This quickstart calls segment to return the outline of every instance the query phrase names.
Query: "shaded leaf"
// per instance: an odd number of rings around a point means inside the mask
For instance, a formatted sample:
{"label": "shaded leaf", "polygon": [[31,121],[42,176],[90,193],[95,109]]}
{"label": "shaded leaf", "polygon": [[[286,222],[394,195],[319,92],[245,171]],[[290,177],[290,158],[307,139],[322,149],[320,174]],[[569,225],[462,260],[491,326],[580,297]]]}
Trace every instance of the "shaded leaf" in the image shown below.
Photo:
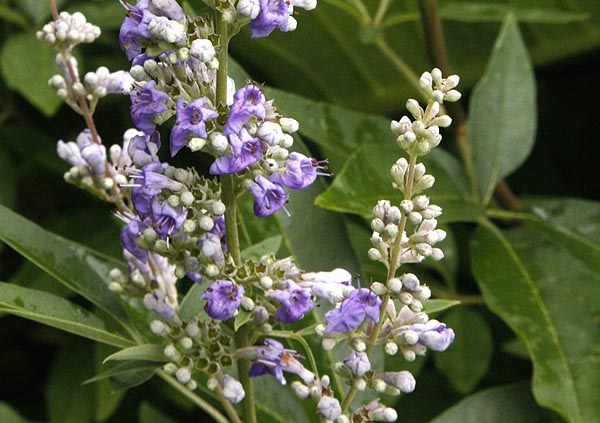
{"label": "shaded leaf", "polygon": [[[94,418],[96,422],[103,422],[112,416],[121,403],[125,395],[125,392],[114,392],[111,390],[109,382],[106,380],[100,380],[94,384],[95,403]],[[102,366],[102,361],[106,356],[115,351],[115,349],[98,343],[94,345],[94,353],[95,371],[100,373]]]}
{"label": "shaded leaf", "polygon": [[111,380],[111,388],[112,386],[112,379],[119,380],[133,380],[137,377],[150,374],[144,381],[150,378],[156,371],[159,367],[156,362],[140,361],[129,361],[127,362],[119,363],[111,367],[84,381],[83,384],[89,384],[108,379]]}
{"label": "shaded leaf", "polygon": [[130,347],[120,350],[110,355],[103,360],[103,364],[112,361],[129,361],[136,360],[140,361],[161,362],[167,361],[163,351],[164,347],[160,345],[152,344],[144,344]]}
{"label": "shaded leaf", "polygon": [[0,308],[8,313],[39,322],[84,337],[111,345],[122,347],[133,345],[132,341],[108,330],[105,323],[96,315],[64,299],[47,293],[0,282]]}
{"label": "shaded leaf", "polygon": [[6,402],[0,402],[0,421],[7,423],[27,423],[27,420],[20,416],[20,414],[15,410]]}
{"label": "shaded leaf", "polygon": [[455,331],[456,336],[454,341],[447,351],[440,354],[434,353],[433,358],[437,368],[441,370],[450,381],[453,387],[463,394],[467,393],[473,390],[488,371],[494,348],[494,344],[490,327],[479,313],[463,308],[455,308],[443,317],[444,323]]}
{"label": "shaded leaf", "polygon": [[489,307],[504,320],[525,344],[534,366],[533,391],[539,403],[556,411],[572,422],[588,422],[600,414],[600,405],[595,399],[595,392],[600,391],[600,359],[595,352],[600,344],[600,334],[597,330],[598,298],[600,294],[600,277],[596,267],[600,261],[600,253],[596,250],[589,250],[586,256],[582,257],[579,245],[572,249],[569,240],[557,243],[555,237],[547,238],[541,233],[523,227],[503,233],[492,225],[486,225],[475,232],[471,242],[473,272]]}
{"label": "shaded leaf", "polygon": [[456,300],[432,299],[430,299],[423,304],[423,311],[429,314],[439,313],[440,312],[448,309],[460,304],[460,301]]}
{"label": "shaded leaf", "polygon": [[4,205],[8,207],[12,207],[16,198],[16,189],[17,181],[15,169],[12,161],[2,143],[0,145],[0,181],[3,181],[0,185],[0,204]]}
{"label": "shaded leaf", "polygon": [[138,409],[138,423],[176,423],[176,421],[168,416],[162,412],[157,408],[153,406],[147,401],[142,401]]}
{"label": "shaded leaf", "polygon": [[556,24],[564,24],[576,22],[582,22],[590,19],[590,13],[571,12],[555,8],[548,7],[542,8],[528,8],[512,7],[508,5],[488,2],[454,2],[444,5],[440,10],[440,15],[442,19],[463,22],[481,23],[482,22],[502,22],[508,13],[513,13],[517,21],[531,23]]}
{"label": "shaded leaf", "polygon": [[202,311],[206,301],[200,298],[202,294],[208,285],[208,284],[205,280],[203,284],[194,284],[188,291],[180,304],[179,315],[183,321],[187,321],[191,320],[196,316],[207,316]]}
{"label": "shaded leaf", "polygon": [[111,269],[120,265],[118,261],[111,262],[110,259],[101,258],[83,246],[72,242],[48,232],[34,223],[0,205],[0,239],[28,259],[69,288],[84,297],[122,322],[128,320],[115,294],[108,290],[109,273]]}
{"label": "shaded leaf", "polygon": [[249,247],[245,249],[241,252],[241,256],[242,260],[249,260],[247,259],[259,260],[263,255],[272,253],[276,253],[279,249],[283,240],[282,236],[278,235],[276,236],[267,238],[260,242]]}
{"label": "shaded leaf", "polygon": [[48,44],[39,42],[34,33],[27,33],[14,35],[4,42],[0,55],[0,69],[8,86],[19,93],[46,116],[52,116],[63,102],[47,84],[48,79],[59,71],[55,63],[56,52]]}
{"label": "shaded leaf", "polygon": [[544,415],[542,411],[536,404],[531,394],[529,381],[512,384],[487,389],[474,394],[466,398],[431,421],[431,423],[469,423],[492,422],[539,422]]}
{"label": "shaded leaf", "polygon": [[77,342],[65,346],[59,352],[54,361],[46,387],[46,401],[50,423],[77,423],[92,422],[94,415],[94,389],[90,386],[81,386],[82,382],[91,375],[93,367],[92,348],[91,343]]}
{"label": "shaded leaf", "polygon": [[534,76],[525,45],[520,34],[514,15],[508,14],[501,29],[485,74],[473,91],[469,111],[469,127],[468,136],[472,149],[475,168],[483,204],[489,203],[497,182],[518,168],[530,154],[534,142],[536,126],[536,101]]}

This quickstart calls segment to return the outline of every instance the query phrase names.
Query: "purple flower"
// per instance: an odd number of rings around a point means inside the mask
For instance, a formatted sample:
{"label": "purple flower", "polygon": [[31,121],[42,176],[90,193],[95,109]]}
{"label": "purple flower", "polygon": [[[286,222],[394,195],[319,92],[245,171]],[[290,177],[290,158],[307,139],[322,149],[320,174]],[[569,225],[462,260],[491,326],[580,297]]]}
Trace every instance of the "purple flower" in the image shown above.
{"label": "purple flower", "polygon": [[139,0],[135,7],[123,2],[127,10],[127,13],[119,32],[119,42],[122,49],[126,54],[127,58],[131,60],[140,54],[142,50],[142,43],[153,38],[148,29],[149,23],[158,16],[163,16],[172,20],[181,21],[184,17],[183,11],[177,2],[173,0],[163,1],[159,2],[150,0]]}
{"label": "purple flower", "polygon": [[171,132],[170,143],[171,155],[173,156],[182,148],[188,144],[190,136],[195,136],[203,138],[207,138],[206,126],[205,121],[218,117],[218,113],[210,107],[210,102],[205,96],[188,103],[182,99],[178,99],[176,107],[176,121]]}
{"label": "purple flower", "polygon": [[216,320],[226,320],[234,316],[235,312],[240,306],[244,292],[244,288],[228,280],[217,280],[206,289],[200,298],[208,301],[205,307],[206,313],[212,318]]}
{"label": "purple flower", "polygon": [[164,172],[168,166],[168,163],[152,162],[143,167],[142,170],[131,169],[132,177],[136,183],[122,186],[127,186],[132,187],[131,198],[137,213],[145,217],[151,213],[153,199],[164,190],[168,190],[176,192],[180,191],[184,188],[183,184],[164,175]]}
{"label": "purple flower", "polygon": [[81,167],[85,167],[94,175],[99,176],[104,174],[106,167],[106,151],[104,145],[95,143],[92,138],[91,133],[87,128],[77,136],[76,143],[72,142],[64,143],[62,140],[57,142],[57,151],[59,156],[73,166]]}
{"label": "purple flower", "polygon": [[280,209],[285,208],[284,206],[288,199],[288,194],[283,189],[281,185],[275,184],[260,175],[255,178],[255,183],[249,186],[255,200],[254,205],[254,213],[259,217],[266,217],[271,215]]}
{"label": "purple flower", "polygon": [[301,319],[304,315],[306,313],[312,309],[313,305],[310,289],[302,288],[291,280],[286,280],[288,290],[277,290],[272,293],[272,297],[281,303],[275,315],[275,319],[281,322],[288,323],[292,323]]}
{"label": "purple flower", "polygon": [[286,32],[288,31],[289,10],[287,0],[260,0],[260,11],[256,19],[252,20],[250,25],[251,35],[252,38],[256,38],[265,37],[271,34],[272,31],[277,28],[281,31]]}
{"label": "purple flower", "polygon": [[157,197],[153,197],[151,203],[151,211],[149,217],[152,221],[152,225],[156,232],[163,237],[170,236],[182,226],[187,217],[187,209],[181,206],[173,207],[166,201],[160,201]]}
{"label": "purple flower", "polygon": [[255,347],[255,359],[249,373],[250,377],[259,376],[270,373],[283,385],[287,384],[282,372],[285,371],[296,374],[302,378],[307,383],[313,382],[315,377],[313,373],[306,369],[296,358],[303,357],[292,350],[285,349],[281,343],[272,339],[265,339],[265,346]]}
{"label": "purple flower", "polygon": [[231,174],[245,170],[249,166],[259,161],[262,156],[262,146],[259,138],[252,138],[246,129],[242,128],[239,135],[234,133],[229,136],[229,141],[233,151],[232,153],[222,157],[217,158],[210,168],[210,173],[214,175]]}
{"label": "purple flower", "polygon": [[201,236],[198,240],[198,244],[200,247],[202,255],[207,258],[216,262],[220,262],[224,260],[224,255],[222,241],[220,236],[214,233],[208,232]]}
{"label": "purple flower", "polygon": [[343,301],[339,309],[332,310],[326,313],[325,317],[328,323],[325,333],[340,332],[350,332],[358,328],[364,322],[367,317],[377,323],[380,316],[381,299],[375,294],[367,288],[361,288],[352,291],[347,299]]}
{"label": "purple flower", "polygon": [[168,302],[165,294],[163,291],[156,289],[151,293],[145,294],[143,301],[147,309],[152,310],[156,312],[162,317],[167,320],[171,320],[175,317],[175,313],[173,309]]}
{"label": "purple flower", "polygon": [[153,131],[150,136],[140,132],[129,139],[126,143],[127,144],[126,149],[133,164],[141,167],[153,162],[158,162],[158,158],[157,154],[161,144],[160,141],[160,135],[158,131]]}
{"label": "purple flower", "polygon": [[352,350],[350,354],[343,360],[344,365],[351,370],[354,375],[358,377],[362,377],[366,373],[371,370],[371,364],[366,353],[362,352],[357,352]]}
{"label": "purple flower", "polygon": [[167,111],[167,102],[169,98],[168,94],[162,91],[156,90],[156,81],[149,81],[143,86],[137,89],[130,94],[131,104],[131,116],[136,127],[147,134],[151,134],[155,129],[156,125],[153,119],[157,114]]}
{"label": "purple flower", "polygon": [[445,351],[452,343],[455,337],[454,331],[450,328],[447,328],[446,325],[436,320],[430,320],[423,324],[415,324],[409,328],[419,334],[419,343],[434,351]]}
{"label": "purple flower", "polygon": [[228,136],[231,134],[238,134],[244,125],[248,122],[251,117],[255,117],[259,119],[264,119],[266,115],[266,100],[260,88],[254,85],[249,84],[236,91],[234,95],[234,100],[231,106],[227,121],[224,128],[224,135]]}
{"label": "purple flower", "polygon": [[147,220],[143,221],[138,217],[136,217],[129,222],[121,231],[120,236],[121,243],[126,251],[127,251],[136,258],[143,263],[147,263],[148,251],[137,244],[137,238],[141,236],[144,230],[151,226]]}
{"label": "purple flower", "polygon": [[274,182],[278,183],[292,189],[304,189],[311,185],[316,180],[318,173],[317,174],[318,165],[316,161],[305,156],[299,153],[294,152],[289,155],[289,159],[285,167],[282,172],[277,172],[271,175],[269,179]]}

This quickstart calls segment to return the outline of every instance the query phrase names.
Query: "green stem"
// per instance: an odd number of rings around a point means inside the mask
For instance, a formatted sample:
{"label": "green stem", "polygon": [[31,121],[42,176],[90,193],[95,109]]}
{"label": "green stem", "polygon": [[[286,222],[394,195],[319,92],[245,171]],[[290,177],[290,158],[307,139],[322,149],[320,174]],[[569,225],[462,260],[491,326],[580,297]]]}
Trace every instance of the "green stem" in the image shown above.
{"label": "green stem", "polygon": [[167,374],[162,370],[157,371],[158,376],[164,380],[175,389],[186,397],[212,417],[217,423],[230,423],[230,421],[218,410],[209,403],[182,385],[178,382],[172,377]]}
{"label": "green stem", "polygon": [[371,17],[366,7],[362,2],[361,0],[352,0],[352,2],[359,13],[361,17],[361,21],[359,23],[363,26],[364,26],[368,25],[371,21]]}
{"label": "green stem", "polygon": [[[225,222],[228,251],[237,267],[241,264],[241,258],[237,220],[235,181],[235,175],[221,175],[221,199],[225,206]],[[216,101],[217,107],[221,109],[226,106],[228,69],[228,49],[229,39],[228,26],[223,17],[222,12],[216,7],[216,30],[219,37],[219,47],[218,52],[219,68],[217,72]],[[256,408],[252,382],[249,376],[249,372],[251,364],[248,359],[239,359],[237,363],[238,369],[238,376],[245,392],[245,397],[242,404],[244,421],[248,423],[256,423]],[[240,328],[235,336],[236,348],[240,349],[250,345],[249,324]]]}
{"label": "green stem", "polygon": [[[407,215],[403,214],[399,226],[399,233],[393,246],[388,268],[387,277],[388,281],[395,277],[401,250],[402,235],[406,227],[407,220]],[[390,300],[390,294],[386,293],[383,297],[379,319],[372,332],[367,344],[366,354],[370,359],[380,331],[385,319],[387,311],[387,307]],[[416,162],[418,158],[416,154],[411,154],[410,159],[408,173],[404,195],[404,199],[411,199],[414,181],[414,177]],[[353,385],[348,392],[342,403],[342,413],[346,412],[351,404],[353,399],[358,390]]]}
{"label": "green stem", "polygon": [[373,17],[372,26],[377,29],[380,25],[382,20],[385,16],[390,4],[390,0],[381,0],[374,18]]}

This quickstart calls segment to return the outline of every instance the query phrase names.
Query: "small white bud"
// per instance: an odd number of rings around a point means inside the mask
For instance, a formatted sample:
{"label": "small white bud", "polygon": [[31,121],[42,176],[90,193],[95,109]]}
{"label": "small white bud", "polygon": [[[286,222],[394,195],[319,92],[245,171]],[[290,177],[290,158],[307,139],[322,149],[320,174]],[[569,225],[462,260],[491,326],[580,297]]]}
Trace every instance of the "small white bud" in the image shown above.
{"label": "small white bud", "polygon": [[399,208],[395,206],[393,206],[389,208],[388,215],[388,222],[399,224],[402,217],[402,214]]}
{"label": "small white bud", "polygon": [[366,343],[360,338],[353,338],[351,341],[351,346],[355,351],[360,352],[364,352],[366,349]]}
{"label": "small white bud", "polygon": [[433,81],[436,85],[441,83],[442,81],[442,73],[440,69],[438,68],[434,68],[431,72],[432,77]]}
{"label": "small white bud", "polygon": [[294,17],[290,16],[288,18],[288,31],[295,31],[297,27],[297,21]]}
{"label": "small white bud", "polygon": [[188,350],[192,348],[193,346],[193,340],[190,338],[186,336],[185,336],[181,338],[180,338],[178,342],[181,347],[186,350]]}
{"label": "small white bud", "polygon": [[335,421],[335,423],[350,423],[350,418],[345,415],[340,415]]}
{"label": "small white bud", "polygon": [[430,124],[444,128],[449,127],[452,123],[452,119],[449,115],[443,115],[438,117],[431,120]]}
{"label": "small white bud", "polygon": [[236,404],[243,400],[245,396],[245,392],[241,383],[234,378],[226,374],[223,379],[223,396],[229,401],[234,404]]}
{"label": "small white bud", "polygon": [[374,218],[371,222],[371,229],[376,232],[380,232],[379,233],[383,231],[385,227],[385,223],[379,218]]}
{"label": "small white bud", "polygon": [[336,343],[336,342],[334,339],[330,338],[324,338],[322,341],[322,347],[325,351],[329,351],[333,349],[335,347]]}
{"label": "small white bud", "polygon": [[110,282],[108,287],[111,292],[120,293],[124,291],[123,287],[120,283],[116,282],[112,281],[114,282]]}
{"label": "small white bud", "polygon": [[193,194],[189,191],[185,191],[180,194],[180,203],[186,207],[190,207],[193,203],[195,199]]}
{"label": "small white bud", "polygon": [[210,377],[207,381],[207,387],[209,390],[214,391],[219,385],[219,383],[217,379],[213,377]]}
{"label": "small white bud", "polygon": [[292,147],[293,143],[294,143],[294,139],[291,135],[287,134],[283,134],[283,136],[280,142],[280,146],[287,149],[288,148]]}
{"label": "small white bud", "polygon": [[279,123],[283,131],[288,133],[289,134],[296,132],[299,130],[299,125],[298,121],[292,118],[287,118],[283,117],[279,119]]}
{"label": "small white bud", "polygon": [[374,248],[370,248],[368,251],[368,258],[374,261],[383,261],[383,258],[381,253],[378,249]]}
{"label": "small white bud", "polygon": [[255,306],[254,302],[251,298],[244,296],[243,297],[241,302],[241,306],[244,310],[248,311],[252,311],[253,310]]}
{"label": "small white bud", "polygon": [[163,351],[166,358],[173,361],[179,361],[182,357],[180,353],[173,344],[170,344],[165,347]]}
{"label": "small white bud", "polygon": [[213,277],[217,276],[220,272],[219,267],[214,264],[209,264],[205,266],[204,273],[209,277]]}
{"label": "small white bud", "polygon": [[186,367],[182,367],[177,370],[177,371],[175,375],[179,383],[183,384],[187,384],[191,379],[191,374],[190,370]]}
{"label": "small white bud", "polygon": [[203,231],[207,232],[213,229],[214,225],[214,221],[211,217],[207,216],[203,216],[199,221],[199,226]]}
{"label": "small white bud", "polygon": [[192,42],[190,52],[190,56],[199,61],[203,63],[207,63],[211,61],[215,56],[216,52],[214,47],[211,41],[207,39],[197,39]]}
{"label": "small white bud", "polygon": [[361,379],[357,379],[353,382],[353,386],[359,391],[363,391],[365,390],[367,386],[367,382],[364,379],[360,378]]}
{"label": "small white bud", "polygon": [[169,328],[161,321],[157,320],[153,320],[150,325],[150,328],[153,333],[157,335],[162,337],[167,335],[169,331]]}
{"label": "small white bud", "polygon": [[260,5],[259,0],[239,0],[236,8],[237,8],[238,13],[252,20],[256,18],[260,12]]}
{"label": "small white bud", "polygon": [[291,385],[293,390],[294,390],[295,395],[302,399],[308,398],[309,394],[310,394],[308,386],[307,386],[303,384],[298,381],[294,381]]}
{"label": "small white bud", "polygon": [[387,288],[380,282],[373,282],[370,287],[371,291],[372,291],[377,295],[385,295],[387,292]]}
{"label": "small white bud", "polygon": [[273,282],[272,278],[268,276],[264,276],[260,278],[259,283],[264,289],[271,289]]}
{"label": "small white bud", "polygon": [[402,288],[402,282],[397,278],[392,278],[387,282],[386,286],[392,293],[396,294],[400,293],[400,292]]}
{"label": "small white bud", "polygon": [[197,225],[195,221],[190,219],[188,219],[184,222],[183,227],[184,232],[189,234],[194,232],[197,228]]}
{"label": "small white bud", "polygon": [[315,327],[315,331],[318,336],[324,336],[326,331],[326,327],[324,324],[320,324]]}
{"label": "small white bud", "polygon": [[258,137],[264,141],[271,146],[278,145],[282,138],[283,138],[283,134],[281,126],[273,122],[267,121],[260,125],[257,133]]}
{"label": "small white bud", "polygon": [[450,90],[444,94],[444,100],[450,102],[455,102],[459,100],[462,96],[462,95],[459,91],[455,90]]}
{"label": "small white bud", "polygon": [[439,261],[443,259],[444,258],[444,254],[443,251],[439,248],[432,248],[432,250],[430,256],[434,261]]}
{"label": "small white bud", "polygon": [[415,292],[414,295],[418,300],[422,301],[426,301],[430,298],[432,293],[429,287],[425,285],[421,285],[420,289]]}
{"label": "small white bud", "polygon": [[403,349],[402,352],[403,356],[405,360],[411,362],[415,360],[416,359],[416,355],[414,351],[410,349]]}
{"label": "small white bud", "polygon": [[459,85],[460,79],[461,78],[457,75],[451,75],[446,78],[446,80],[444,84],[444,91],[448,91],[454,88]]}
{"label": "small white bud", "polygon": [[193,391],[197,389],[197,382],[193,380],[189,380],[191,381],[187,383],[186,387],[191,391]]}
{"label": "small white bud", "polygon": [[167,199],[168,204],[173,207],[178,207],[180,204],[180,198],[178,195],[172,194]]}
{"label": "small white bud", "polygon": [[194,137],[192,138],[191,138],[188,144],[188,148],[193,152],[199,151],[200,150],[207,144],[207,140],[203,138],[198,137]]}
{"label": "small white bud", "polygon": [[220,201],[214,201],[211,208],[212,208],[212,213],[217,216],[220,216],[224,214],[225,212],[225,205]]}
{"label": "small white bud", "polygon": [[405,343],[409,345],[413,345],[417,343],[419,341],[419,337],[418,333],[412,330],[407,330],[407,331],[403,333],[403,337],[402,337]]}
{"label": "small white bud", "polygon": [[391,341],[386,343],[384,349],[385,349],[385,353],[389,355],[395,355],[398,351],[398,347],[396,343]]}
{"label": "small white bud", "polygon": [[129,71],[130,75],[135,79],[133,80],[140,82],[145,80],[147,75],[144,69],[141,65],[135,65]]}
{"label": "small white bud", "polygon": [[400,209],[403,214],[408,214],[412,212],[414,207],[413,201],[409,200],[403,200],[400,204]]}
{"label": "small white bud", "polygon": [[[409,99],[406,104],[406,107],[408,111],[412,114],[415,119],[419,120],[423,118],[423,114],[424,112],[417,101],[413,99]],[[413,125],[413,131],[414,129],[414,123]]]}
{"label": "small white bud", "polygon": [[170,363],[166,363],[163,367],[164,372],[171,375],[175,374],[178,369],[177,365],[173,363],[169,362]]}
{"label": "small white bud", "polygon": [[444,93],[441,91],[437,89],[432,92],[431,97],[432,100],[439,103],[443,103],[444,97]]}
{"label": "small white bud", "polygon": [[196,323],[191,322],[189,323],[188,323],[185,329],[186,334],[191,337],[195,338],[200,335],[200,329]]}
{"label": "small white bud", "polygon": [[330,396],[322,396],[317,405],[317,409],[321,415],[330,420],[335,420],[340,416],[342,412],[340,404],[338,400]]}

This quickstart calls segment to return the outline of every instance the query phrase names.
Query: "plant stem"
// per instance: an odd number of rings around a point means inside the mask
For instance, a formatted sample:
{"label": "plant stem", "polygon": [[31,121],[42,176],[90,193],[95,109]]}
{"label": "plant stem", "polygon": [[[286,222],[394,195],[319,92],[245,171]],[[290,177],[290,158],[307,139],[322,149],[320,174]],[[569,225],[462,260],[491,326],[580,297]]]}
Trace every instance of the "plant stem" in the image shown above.
{"label": "plant stem", "polygon": [[[393,246],[388,268],[387,277],[388,281],[395,277],[397,268],[399,267],[398,263],[401,253],[402,235],[404,232],[408,218],[406,214],[403,214],[400,222],[398,235]],[[366,351],[367,357],[370,357],[375,346],[380,331],[385,319],[387,311],[387,307],[390,300],[390,294],[386,293],[383,297],[379,319],[377,323],[374,327],[367,343],[367,347]],[[416,162],[418,158],[416,154],[411,154],[410,159],[408,173],[404,195],[404,199],[411,199],[414,181],[414,177]],[[353,385],[348,392],[342,403],[342,413],[346,412],[351,404],[353,399],[358,390]]]}
{"label": "plant stem", "polygon": [[375,46],[385,55],[407,80],[417,91],[422,99],[426,99],[426,95],[422,90],[419,84],[419,77],[406,63],[390,46],[381,36],[375,42]]}
{"label": "plant stem", "polygon": [[[221,185],[222,201],[225,206],[225,221],[227,245],[228,251],[237,267],[241,264],[241,257],[237,221],[235,182],[235,175],[221,175]],[[227,101],[228,55],[228,48],[229,40],[228,27],[217,5],[216,12],[216,30],[219,37],[219,46],[218,53],[219,67],[217,72],[216,105],[220,109],[226,106]],[[238,376],[245,392],[245,397],[242,404],[244,421],[248,423],[257,423],[255,401],[252,382],[249,376],[249,372],[251,364],[248,359],[242,358],[237,360]],[[245,325],[240,328],[235,336],[236,348],[240,349],[250,345],[249,325]]]}
{"label": "plant stem", "polygon": [[374,18],[373,19],[372,23],[373,27],[378,28],[388,9],[390,4],[390,0],[381,0]]}
{"label": "plant stem", "polygon": [[217,423],[230,423],[230,421],[218,410],[209,403],[182,385],[178,382],[172,377],[167,374],[162,370],[157,371],[158,376],[164,380],[170,385],[190,400],[200,408],[210,415]]}

